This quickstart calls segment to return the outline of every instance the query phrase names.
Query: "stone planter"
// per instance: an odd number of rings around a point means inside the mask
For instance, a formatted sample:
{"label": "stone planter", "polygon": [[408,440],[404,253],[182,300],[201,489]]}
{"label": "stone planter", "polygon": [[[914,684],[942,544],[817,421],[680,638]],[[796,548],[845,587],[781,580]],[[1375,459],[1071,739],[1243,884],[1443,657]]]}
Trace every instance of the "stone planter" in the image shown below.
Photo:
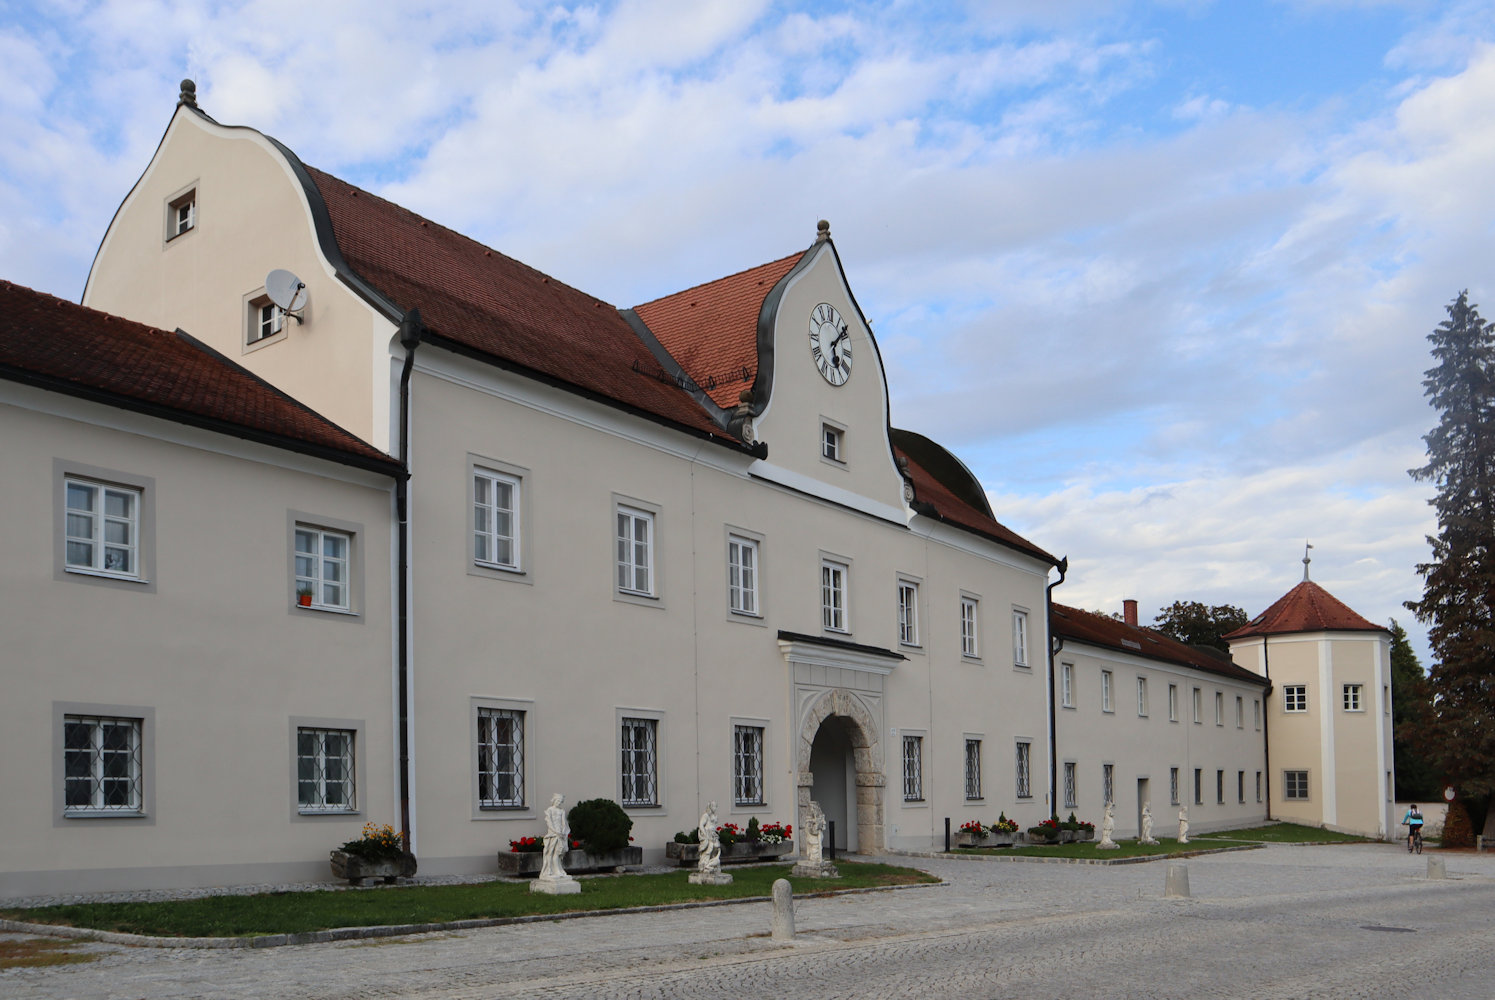
{"label": "stone planter", "polygon": [[1078,839],[1078,835],[1077,831],[1069,830],[1061,830],[1059,833],[1059,843],[1071,843]]}
{"label": "stone planter", "polygon": [[956,847],[971,848],[998,847],[1013,846],[1017,841],[1018,834],[1014,833],[989,833],[978,837],[969,833],[957,833],[953,842]]}
{"label": "stone planter", "polygon": [[341,850],[332,850],[330,854],[330,863],[334,877],[348,880],[351,885],[363,885],[369,879],[377,878],[388,884],[395,883],[400,876],[413,876],[418,868],[415,856],[407,854],[400,858],[371,861]]}
{"label": "stone planter", "polygon": [[[615,852],[596,854],[583,850],[572,850],[563,855],[562,864],[568,874],[615,870],[619,868],[642,865],[642,848],[630,846]],[[516,853],[511,851],[502,851],[497,854],[499,870],[504,874],[520,876],[537,876],[541,870],[543,857],[541,852]]]}
{"label": "stone planter", "polygon": [[1083,827],[1076,833],[1076,840],[1082,842],[1087,841],[1091,841],[1095,839],[1094,826]]}
{"label": "stone planter", "polygon": [[1057,844],[1059,841],[1059,832],[1055,831],[1050,834],[1036,834],[1030,831],[1026,835],[1026,840],[1029,844],[1037,846]]}
{"label": "stone planter", "polygon": [[[786,840],[778,843],[754,842],[741,841],[721,847],[721,860],[723,864],[738,864],[772,860],[792,853],[794,848],[793,840]],[[666,846],[666,858],[680,867],[692,867],[699,863],[699,845],[668,842]]]}

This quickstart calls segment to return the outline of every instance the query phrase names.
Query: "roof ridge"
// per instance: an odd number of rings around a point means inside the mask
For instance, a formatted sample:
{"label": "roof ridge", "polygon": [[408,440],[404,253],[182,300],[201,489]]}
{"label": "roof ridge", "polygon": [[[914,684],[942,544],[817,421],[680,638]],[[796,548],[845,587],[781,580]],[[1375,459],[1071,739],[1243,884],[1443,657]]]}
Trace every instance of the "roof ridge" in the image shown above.
{"label": "roof ridge", "polygon": [[683,289],[660,296],[633,306],[635,310],[642,308],[723,282],[739,277],[753,271],[783,263],[792,259],[802,258],[809,250],[802,250],[772,260],[759,263],[734,272],[701,282]]}

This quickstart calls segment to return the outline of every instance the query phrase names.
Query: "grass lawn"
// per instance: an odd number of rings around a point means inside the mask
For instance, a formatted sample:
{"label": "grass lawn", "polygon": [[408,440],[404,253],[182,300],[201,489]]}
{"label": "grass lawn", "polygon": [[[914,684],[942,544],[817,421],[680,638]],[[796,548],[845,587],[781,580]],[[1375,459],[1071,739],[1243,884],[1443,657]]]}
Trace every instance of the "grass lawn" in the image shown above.
{"label": "grass lawn", "polygon": [[71,942],[32,939],[22,940],[0,941],[0,970],[21,967],[53,966],[93,961],[97,958],[96,954],[81,953],[70,949],[77,946]]}
{"label": "grass lawn", "polygon": [[1366,842],[1368,838],[1292,823],[1277,823],[1272,825],[1206,833],[1191,838],[1191,842],[1198,840],[1225,840],[1261,843],[1350,842]]}
{"label": "grass lawn", "polygon": [[1138,857],[1158,857],[1224,845],[1203,844],[1196,847],[1192,838],[1189,844],[1179,846],[1174,838],[1159,838],[1158,845],[1142,845],[1133,840],[1116,840],[1117,849],[1103,851],[1096,849],[1098,841],[1080,842],[1042,846],[1038,845],[1017,846],[1004,848],[961,848],[951,851],[958,854],[998,855],[1103,860]]}
{"label": "grass lawn", "polygon": [[772,881],[787,877],[797,893],[932,882],[939,880],[921,871],[890,865],[838,862],[842,879],[791,878],[789,864],[733,869],[734,883],[724,886],[689,885],[686,870],[659,875],[628,875],[581,879],[581,894],[554,896],[530,892],[527,883],[496,882],[467,885],[395,887],[353,891],[321,891],[209,897],[190,900],[143,903],[90,903],[23,909],[0,909],[0,915],[10,919],[161,936],[231,937],[304,932],[343,927],[438,923],[460,920],[556,913],[771,895]]}

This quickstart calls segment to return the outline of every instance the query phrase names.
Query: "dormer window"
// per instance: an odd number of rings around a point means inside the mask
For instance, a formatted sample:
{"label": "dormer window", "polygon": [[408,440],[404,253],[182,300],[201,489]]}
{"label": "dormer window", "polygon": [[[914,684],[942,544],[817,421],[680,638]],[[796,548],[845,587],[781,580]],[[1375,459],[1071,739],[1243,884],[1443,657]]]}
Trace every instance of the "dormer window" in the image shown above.
{"label": "dormer window", "polygon": [[168,201],[166,219],[166,238],[168,242],[193,230],[196,225],[196,193],[194,187]]}
{"label": "dormer window", "polygon": [[829,423],[822,423],[822,457],[827,461],[844,464],[844,430]]}

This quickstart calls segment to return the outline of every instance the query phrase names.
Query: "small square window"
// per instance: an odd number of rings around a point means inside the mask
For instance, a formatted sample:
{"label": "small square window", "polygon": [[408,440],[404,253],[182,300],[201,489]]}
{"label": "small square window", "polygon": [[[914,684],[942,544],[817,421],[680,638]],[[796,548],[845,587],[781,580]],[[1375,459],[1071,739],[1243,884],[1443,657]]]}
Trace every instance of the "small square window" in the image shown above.
{"label": "small square window", "polygon": [[902,760],[903,798],[906,802],[923,801],[922,774],[922,736],[904,734],[902,740],[903,756]]}
{"label": "small square window", "polygon": [[1289,770],[1284,772],[1285,799],[1297,801],[1307,800],[1309,796],[1308,787],[1308,772],[1304,770]]}
{"label": "small square window", "polygon": [[755,540],[735,535],[728,535],[728,585],[729,607],[731,611],[738,614],[755,616],[759,615],[758,585],[759,543]]}
{"label": "small square window", "polygon": [[847,579],[849,570],[847,565],[829,560],[822,560],[821,574],[822,596],[822,626],[827,631],[845,632],[849,631],[847,608]]}
{"label": "small square window", "polygon": [[1307,711],[1306,685],[1285,685],[1283,689],[1284,711],[1290,713],[1301,713]]}
{"label": "small square window", "polygon": [[918,585],[912,581],[900,580],[898,584],[898,606],[899,642],[904,645],[917,646],[919,642],[918,627]]}
{"label": "small square window", "polygon": [[66,477],[64,481],[65,507],[65,556],[67,568],[126,578],[138,578],[140,574],[138,559],[140,525],[141,491]]}
{"label": "small square window", "polygon": [[1363,685],[1359,684],[1344,684],[1343,689],[1343,709],[1347,712],[1358,712],[1363,711],[1362,702]]}
{"label": "small square window", "polygon": [[305,607],[328,610],[350,611],[350,567],[352,539],[348,534],[298,524],[295,530],[295,585],[298,598]]}
{"label": "small square window", "polygon": [[69,815],[114,814],[139,814],[142,810],[142,719],[75,715],[64,715],[63,720],[63,764],[64,812]]}
{"label": "small square window", "polygon": [[521,569],[520,523],[521,511],[521,482],[517,477],[491,470],[478,468],[473,470],[473,559],[478,565],[516,571]]}
{"label": "small square window", "polygon": [[979,602],[976,598],[962,597],[961,602],[961,637],[962,655],[971,658],[979,658],[978,610]]}
{"label": "small square window", "polygon": [[827,423],[822,423],[821,439],[822,457],[829,461],[844,464],[844,430]]}
{"label": "small square window", "polygon": [[246,334],[246,344],[251,345],[267,340],[284,332],[285,312],[265,296],[260,296],[249,301]]}
{"label": "small square window", "polygon": [[168,242],[193,230],[196,226],[196,194],[195,188],[167,202],[166,232]]}
{"label": "small square window", "polygon": [[755,806],[764,804],[764,728],[760,726],[733,725],[733,774],[734,806]]}
{"label": "small square window", "polygon": [[354,756],[354,731],[349,730],[300,727],[297,731],[297,766],[298,806],[302,812],[351,812],[356,810]]}
{"label": "small square window", "polygon": [[965,799],[970,800],[977,800],[982,798],[981,764],[981,740],[968,738],[965,741]]}
{"label": "small square window", "polygon": [[653,552],[654,515],[647,511],[619,505],[615,509],[616,538],[617,588],[621,593],[653,597],[655,584],[653,574],[654,559]]}

